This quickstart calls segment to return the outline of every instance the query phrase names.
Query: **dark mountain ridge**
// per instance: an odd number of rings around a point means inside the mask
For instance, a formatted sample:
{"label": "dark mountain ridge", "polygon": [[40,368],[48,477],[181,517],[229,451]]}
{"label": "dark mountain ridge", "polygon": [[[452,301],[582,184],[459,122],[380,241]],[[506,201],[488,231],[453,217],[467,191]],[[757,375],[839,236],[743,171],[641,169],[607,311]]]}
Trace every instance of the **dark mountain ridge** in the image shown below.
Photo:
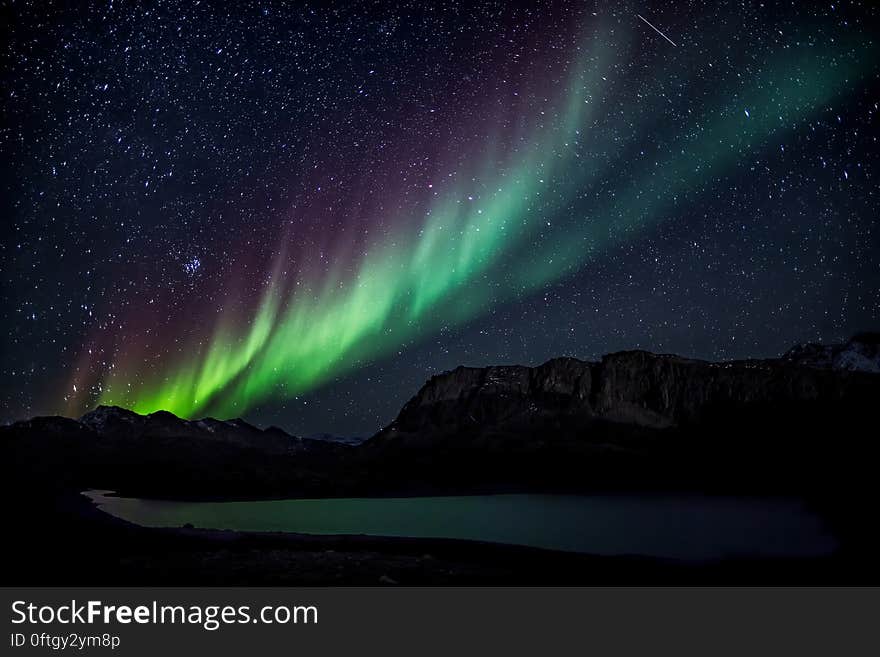
{"label": "dark mountain ridge", "polygon": [[159,411],[146,415],[140,415],[129,410],[113,406],[98,406],[96,409],[82,416],[78,422],[99,434],[107,437],[136,439],[144,436],[188,438],[219,442],[242,447],[256,449],[273,454],[291,454],[308,449],[312,441],[292,436],[275,426],[262,430],[240,419],[218,420],[210,417],[191,421],[184,420],[166,411]]}
{"label": "dark mountain ridge", "polygon": [[325,475],[343,462],[342,447],[333,443],[294,437],[275,427],[262,430],[239,419],[224,421],[209,418],[187,421],[165,411],[142,415],[118,407],[100,406],[77,420],[59,417],[39,417],[0,429],[8,481],[26,480],[29,485],[37,478],[49,487],[104,488],[157,497],[196,497],[213,498],[273,496],[284,490],[306,491],[326,488]]}
{"label": "dark mountain ridge", "polygon": [[[842,346],[793,348],[783,358],[716,363],[641,351],[617,352],[596,363],[561,357],[537,366],[463,367],[432,377],[403,408],[393,423],[359,446],[294,437],[277,428],[260,429],[241,420],[184,420],[164,411],[142,416],[124,409],[102,406],[78,419],[36,418],[0,429],[12,481],[37,471],[53,482],[83,488],[105,488],[139,496],[209,498],[375,494],[459,493],[474,490],[582,490],[595,488],[728,489],[739,491],[807,489],[865,467],[860,459],[875,449],[870,438],[874,404],[880,397],[880,376],[871,372],[878,352],[876,334],[865,334]],[[840,357],[845,353],[858,353],[860,358]],[[819,352],[837,356],[818,359]]]}
{"label": "dark mountain ridge", "polygon": [[856,335],[846,343],[827,345],[816,343],[809,343],[795,346],[784,355],[783,359],[797,364],[820,368],[880,373],[880,332],[864,332]]}
{"label": "dark mountain ridge", "polygon": [[607,355],[598,363],[569,358],[556,358],[534,368],[525,366],[463,367],[432,377],[405,406],[393,422],[373,439],[374,444],[402,435],[460,431],[469,427],[504,424],[535,415],[559,416],[574,415],[652,429],[679,427],[700,422],[719,407],[768,403],[829,402],[858,397],[876,389],[877,377],[862,371],[802,365],[790,351],[784,359],[711,362],[640,351],[626,351]]}

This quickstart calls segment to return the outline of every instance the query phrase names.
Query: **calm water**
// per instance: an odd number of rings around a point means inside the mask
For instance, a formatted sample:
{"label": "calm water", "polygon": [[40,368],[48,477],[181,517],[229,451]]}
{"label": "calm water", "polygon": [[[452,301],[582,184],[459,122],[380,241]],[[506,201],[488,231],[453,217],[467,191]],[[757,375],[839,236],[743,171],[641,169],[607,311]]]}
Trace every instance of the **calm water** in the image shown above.
{"label": "calm water", "polygon": [[201,528],[259,531],[280,531],[316,534],[353,534],[470,539],[607,555],[641,554],[657,557],[702,560],[739,555],[792,556],[816,556],[830,553],[837,543],[799,500],[716,497],[647,496],[503,495],[440,497],[326,499],[234,502],[181,502],[112,497],[102,490],[87,493],[106,512],[137,524],[156,527],[178,527],[188,523]]}

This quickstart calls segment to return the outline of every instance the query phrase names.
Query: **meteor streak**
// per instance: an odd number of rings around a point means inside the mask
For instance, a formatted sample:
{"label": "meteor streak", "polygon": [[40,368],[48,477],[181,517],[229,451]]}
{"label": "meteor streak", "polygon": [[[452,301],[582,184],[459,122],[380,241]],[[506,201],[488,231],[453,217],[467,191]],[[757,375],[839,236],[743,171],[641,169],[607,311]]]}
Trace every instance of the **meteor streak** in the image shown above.
{"label": "meteor streak", "polygon": [[674,42],[662,32],[652,24],[639,14],[636,14],[638,18],[639,18],[650,27],[671,44],[677,48],[677,44]]}

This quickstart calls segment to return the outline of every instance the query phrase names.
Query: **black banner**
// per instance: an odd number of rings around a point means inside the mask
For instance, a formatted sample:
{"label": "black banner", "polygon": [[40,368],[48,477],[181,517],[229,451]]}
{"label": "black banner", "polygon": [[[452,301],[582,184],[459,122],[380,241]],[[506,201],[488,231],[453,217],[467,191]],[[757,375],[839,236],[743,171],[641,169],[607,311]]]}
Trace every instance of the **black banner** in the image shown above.
{"label": "black banner", "polygon": [[569,654],[719,654],[877,654],[878,589],[808,588],[325,588],[210,588],[68,589],[2,589],[5,631],[3,655],[30,655],[58,653],[124,655],[321,655],[350,654],[415,655],[431,654],[542,655]]}

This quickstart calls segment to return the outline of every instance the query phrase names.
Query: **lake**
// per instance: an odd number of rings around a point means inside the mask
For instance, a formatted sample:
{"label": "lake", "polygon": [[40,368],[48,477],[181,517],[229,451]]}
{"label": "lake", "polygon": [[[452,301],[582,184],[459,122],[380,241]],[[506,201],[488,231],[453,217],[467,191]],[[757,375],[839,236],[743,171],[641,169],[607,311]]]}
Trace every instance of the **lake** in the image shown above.
{"label": "lake", "polygon": [[830,554],[838,544],[821,523],[798,499],[649,495],[627,496],[601,495],[549,495],[515,494],[438,497],[312,499],[232,502],[186,502],[115,497],[107,491],[90,491],[86,494],[105,512],[145,527],[180,527],[187,523],[199,528],[251,531],[277,531],[313,534],[362,534],[382,536],[469,539],[605,555],[638,555],[689,560],[711,560],[735,556],[809,557]]}

